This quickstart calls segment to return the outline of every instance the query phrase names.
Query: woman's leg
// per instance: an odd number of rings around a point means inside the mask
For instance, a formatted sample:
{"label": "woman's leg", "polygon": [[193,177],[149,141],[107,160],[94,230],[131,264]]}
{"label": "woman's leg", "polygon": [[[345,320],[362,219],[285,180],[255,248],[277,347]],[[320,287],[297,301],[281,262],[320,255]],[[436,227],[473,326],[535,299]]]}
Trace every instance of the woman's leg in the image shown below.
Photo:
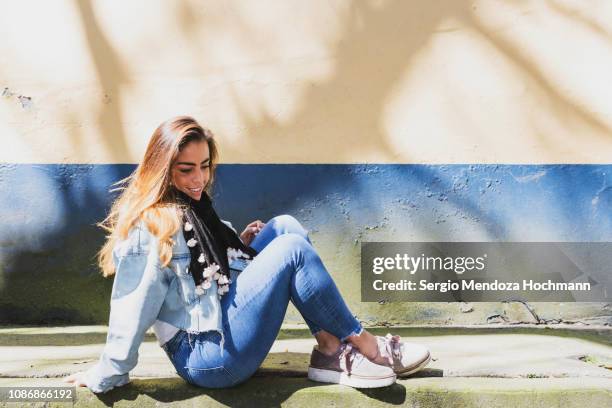
{"label": "woman's leg", "polygon": [[303,237],[294,233],[287,233],[274,238],[235,280],[221,301],[223,315],[225,342],[223,353],[220,347],[220,336],[206,333],[197,337],[195,348],[184,363],[192,383],[206,387],[225,387],[248,379],[262,363],[275,340],[284,318],[288,303],[291,299],[304,317],[341,340],[363,331],[361,325],[349,311],[335,285],[310,243]]}
{"label": "woman's leg", "polygon": [[[274,217],[267,222],[264,227],[252,242],[250,246],[260,252],[273,240],[277,237],[289,233],[296,234],[304,238],[308,243],[312,244],[308,235],[308,231],[302,226],[300,222],[290,215],[280,215]],[[310,321],[304,316],[302,315],[310,331],[317,339],[321,338],[324,333],[314,322]]]}
{"label": "woman's leg", "polygon": [[[308,231],[293,217],[289,215],[281,215],[270,219],[260,233],[255,238],[250,246],[260,252],[275,238],[283,234],[292,233],[300,235],[311,244],[312,244],[308,236]],[[306,317],[302,316],[306,322],[311,332],[317,340],[320,351],[326,354],[331,354],[337,350],[341,343],[339,339],[326,331],[321,329],[314,323],[308,320]],[[371,343],[374,344],[373,340]]]}
{"label": "woman's leg", "polygon": [[[302,226],[300,222],[290,215],[281,215],[275,217],[268,221],[260,233],[256,236],[250,246],[260,252],[275,238],[281,235],[289,233],[297,234],[301,236],[312,245],[308,235],[308,231]],[[341,343],[337,337],[323,330],[305,316],[302,316],[307,324],[311,332],[317,340],[320,351],[326,354],[331,354],[337,350]],[[374,358],[378,352],[378,348],[376,340],[374,336],[365,330],[363,330],[360,335],[351,336],[347,340],[358,348],[367,357]]]}

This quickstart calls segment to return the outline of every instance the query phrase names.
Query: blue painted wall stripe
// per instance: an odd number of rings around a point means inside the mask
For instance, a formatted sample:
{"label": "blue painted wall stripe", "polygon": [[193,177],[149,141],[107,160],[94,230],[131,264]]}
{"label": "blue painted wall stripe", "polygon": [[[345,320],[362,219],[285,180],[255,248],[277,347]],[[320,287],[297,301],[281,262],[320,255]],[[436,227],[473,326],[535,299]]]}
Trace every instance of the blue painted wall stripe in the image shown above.
{"label": "blue painted wall stripe", "polygon": [[[355,257],[355,245],[360,241],[391,240],[501,241],[612,241],[612,165],[491,165],[289,164],[226,164],[220,166],[214,196],[218,212],[240,229],[248,222],[257,218],[264,220],[282,213],[293,214],[311,231],[315,245],[334,247],[335,253]],[[93,296],[88,312],[74,313],[63,303],[70,294],[62,291],[72,288],[95,291],[99,284],[94,258],[103,238],[102,232],[93,225],[105,216],[113,196],[107,192],[113,183],[134,171],[135,165],[77,165],[1,164],[0,169],[0,254],[1,260],[0,321],[53,319],[81,322],[105,322],[105,311],[94,302],[107,303],[107,298]],[[21,279],[37,280],[41,290],[41,304],[52,302],[45,315],[17,305],[18,296],[25,296],[18,287],[25,284]],[[56,295],[53,302],[45,298],[52,292]]]}

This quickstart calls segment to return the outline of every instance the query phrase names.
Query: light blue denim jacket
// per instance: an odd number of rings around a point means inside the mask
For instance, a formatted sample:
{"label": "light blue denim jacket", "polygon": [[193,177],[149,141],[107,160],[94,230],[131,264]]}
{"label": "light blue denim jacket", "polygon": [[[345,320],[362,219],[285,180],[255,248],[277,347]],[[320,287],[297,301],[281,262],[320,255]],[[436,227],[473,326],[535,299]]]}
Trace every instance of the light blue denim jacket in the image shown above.
{"label": "light blue denim jacket", "polygon": [[[144,223],[140,222],[130,230],[127,238],[116,245],[113,251],[113,259],[116,269],[112,291],[109,324],[106,344],[98,363],[85,373],[85,383],[94,393],[104,392],[129,382],[129,373],[137,364],[139,347],[144,338],[146,332],[152,325],[158,319],[191,333],[197,333],[213,330],[218,331],[223,337],[220,303],[217,293],[216,281],[212,281],[212,286],[202,295],[196,294],[194,280],[188,272],[190,261],[190,252],[184,238],[182,228],[173,236],[174,244],[171,262],[165,267],[160,266],[157,238],[149,232]],[[229,267],[235,271],[243,270],[246,264],[236,260]]]}

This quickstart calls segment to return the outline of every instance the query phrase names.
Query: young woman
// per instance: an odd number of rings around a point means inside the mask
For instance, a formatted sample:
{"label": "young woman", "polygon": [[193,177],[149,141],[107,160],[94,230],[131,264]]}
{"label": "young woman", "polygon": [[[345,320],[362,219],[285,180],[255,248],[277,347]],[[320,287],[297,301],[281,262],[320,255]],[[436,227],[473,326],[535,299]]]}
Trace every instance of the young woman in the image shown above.
{"label": "young woman", "polygon": [[180,376],[196,386],[216,388],[233,386],[250,378],[265,358],[279,332],[289,300],[300,311],[318,344],[312,351],[308,375],[311,380],[366,388],[387,386],[395,382],[396,374],[416,372],[429,362],[431,356],[424,346],[399,342],[399,336],[377,337],[366,331],[350,312],[311,243],[306,230],[290,215],[277,216],[266,223],[254,221],[239,235],[217,216],[208,193],[212,185],[218,158],[216,145],[211,133],[189,117],[177,117],[163,123],[155,130],[147,147],[143,161],[125,182],[125,187],[102,225],[109,234],[98,258],[104,276],[114,275],[107,342],[98,363],[86,372],[80,372],[66,378],[67,382],[89,387],[93,392],[104,392],[129,382],[129,371],[137,365],[138,350],[147,329],[153,326],[157,338]]}

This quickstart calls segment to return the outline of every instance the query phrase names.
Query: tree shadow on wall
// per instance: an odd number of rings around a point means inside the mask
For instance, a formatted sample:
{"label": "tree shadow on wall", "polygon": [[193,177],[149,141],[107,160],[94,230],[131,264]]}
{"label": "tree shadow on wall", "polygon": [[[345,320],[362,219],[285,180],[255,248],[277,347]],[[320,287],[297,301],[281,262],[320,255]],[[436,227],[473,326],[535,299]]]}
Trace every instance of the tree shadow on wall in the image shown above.
{"label": "tree shadow on wall", "polygon": [[[123,126],[122,105],[123,89],[131,83],[128,73],[100,25],[96,16],[91,2],[75,0],[74,4],[82,22],[82,27],[99,82],[99,84],[103,91],[99,103],[99,110],[97,116],[97,125],[103,141],[113,157],[126,157],[128,147]],[[75,130],[72,134],[73,146],[82,146],[81,138]]]}

